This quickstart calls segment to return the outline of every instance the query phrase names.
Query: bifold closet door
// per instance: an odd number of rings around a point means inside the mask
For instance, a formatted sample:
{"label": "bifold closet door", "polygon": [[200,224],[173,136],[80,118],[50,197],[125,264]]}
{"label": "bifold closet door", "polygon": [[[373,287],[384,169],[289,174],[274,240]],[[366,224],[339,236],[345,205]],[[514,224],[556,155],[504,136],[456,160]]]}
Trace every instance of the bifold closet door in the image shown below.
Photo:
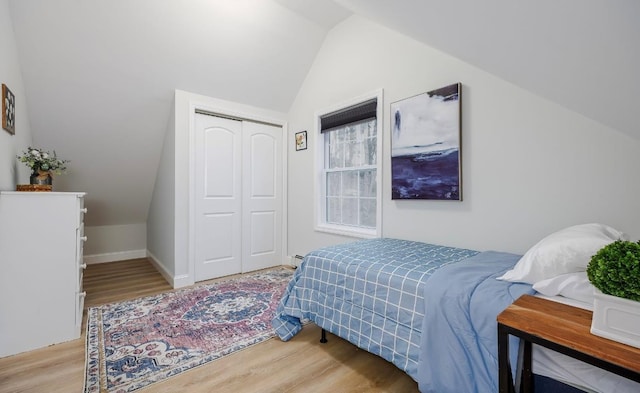
{"label": "bifold closet door", "polygon": [[261,269],[282,264],[282,164],[282,128],[273,125],[228,119],[204,114],[196,114],[195,129],[195,190],[196,194],[195,209],[195,280],[200,281],[222,276]]}

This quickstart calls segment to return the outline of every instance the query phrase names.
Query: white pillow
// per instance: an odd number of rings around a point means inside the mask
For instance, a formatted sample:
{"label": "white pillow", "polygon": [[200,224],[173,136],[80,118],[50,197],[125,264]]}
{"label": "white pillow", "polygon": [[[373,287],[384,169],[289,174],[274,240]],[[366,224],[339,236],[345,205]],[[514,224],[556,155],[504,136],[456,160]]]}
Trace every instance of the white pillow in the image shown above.
{"label": "white pillow", "polygon": [[619,239],[628,240],[628,235],[602,224],[593,223],[573,226],[554,233],[546,237],[529,249],[513,268],[497,279],[515,282],[523,282],[531,284],[567,273],[585,271],[592,256],[604,246]]}
{"label": "white pillow", "polygon": [[586,271],[584,272],[570,273],[564,274],[545,280],[537,282],[533,285],[533,289],[547,296],[555,296],[559,295],[570,299],[579,301],[593,305],[594,293],[594,287],[588,279]]}

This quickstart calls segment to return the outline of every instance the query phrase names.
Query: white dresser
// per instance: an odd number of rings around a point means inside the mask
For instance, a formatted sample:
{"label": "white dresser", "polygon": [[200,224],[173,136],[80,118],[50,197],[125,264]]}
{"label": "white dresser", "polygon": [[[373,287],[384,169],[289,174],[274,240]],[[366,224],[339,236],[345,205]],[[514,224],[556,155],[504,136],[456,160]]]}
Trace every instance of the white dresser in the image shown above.
{"label": "white dresser", "polygon": [[83,262],[83,243],[86,239],[84,232],[83,216],[86,211],[84,207],[84,193],[48,192],[0,192],[0,357],[6,356],[74,339],[80,338],[85,294],[82,287],[83,270],[86,266]]}

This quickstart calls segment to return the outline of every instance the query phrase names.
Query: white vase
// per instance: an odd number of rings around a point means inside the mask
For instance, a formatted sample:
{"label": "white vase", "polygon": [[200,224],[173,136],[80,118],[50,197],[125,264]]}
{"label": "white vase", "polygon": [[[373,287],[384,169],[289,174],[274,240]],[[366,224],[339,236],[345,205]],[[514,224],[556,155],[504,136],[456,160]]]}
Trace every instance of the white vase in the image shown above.
{"label": "white vase", "polygon": [[594,308],[591,329],[592,334],[606,338],[632,346],[640,348],[640,302],[631,300],[602,293],[599,289],[594,289]]}

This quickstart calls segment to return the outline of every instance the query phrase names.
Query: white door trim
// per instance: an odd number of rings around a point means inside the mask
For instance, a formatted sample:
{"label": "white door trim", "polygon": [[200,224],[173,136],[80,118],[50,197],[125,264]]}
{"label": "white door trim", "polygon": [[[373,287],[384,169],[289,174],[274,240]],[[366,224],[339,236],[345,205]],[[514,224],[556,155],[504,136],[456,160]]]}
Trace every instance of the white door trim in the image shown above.
{"label": "white door trim", "polygon": [[288,128],[286,120],[274,117],[267,112],[271,111],[241,104],[208,97],[198,96],[189,100],[189,114],[188,118],[189,124],[189,151],[188,158],[189,162],[188,195],[188,248],[187,252],[188,258],[188,274],[190,282],[195,282],[195,240],[193,235],[195,231],[195,170],[196,164],[194,155],[195,149],[195,119],[196,111],[201,111],[226,117],[271,124],[282,127],[283,133],[282,164],[282,237],[282,264],[286,264],[285,257],[288,253],[287,242],[287,226],[288,214],[287,210],[288,182],[287,174],[288,136]]}

